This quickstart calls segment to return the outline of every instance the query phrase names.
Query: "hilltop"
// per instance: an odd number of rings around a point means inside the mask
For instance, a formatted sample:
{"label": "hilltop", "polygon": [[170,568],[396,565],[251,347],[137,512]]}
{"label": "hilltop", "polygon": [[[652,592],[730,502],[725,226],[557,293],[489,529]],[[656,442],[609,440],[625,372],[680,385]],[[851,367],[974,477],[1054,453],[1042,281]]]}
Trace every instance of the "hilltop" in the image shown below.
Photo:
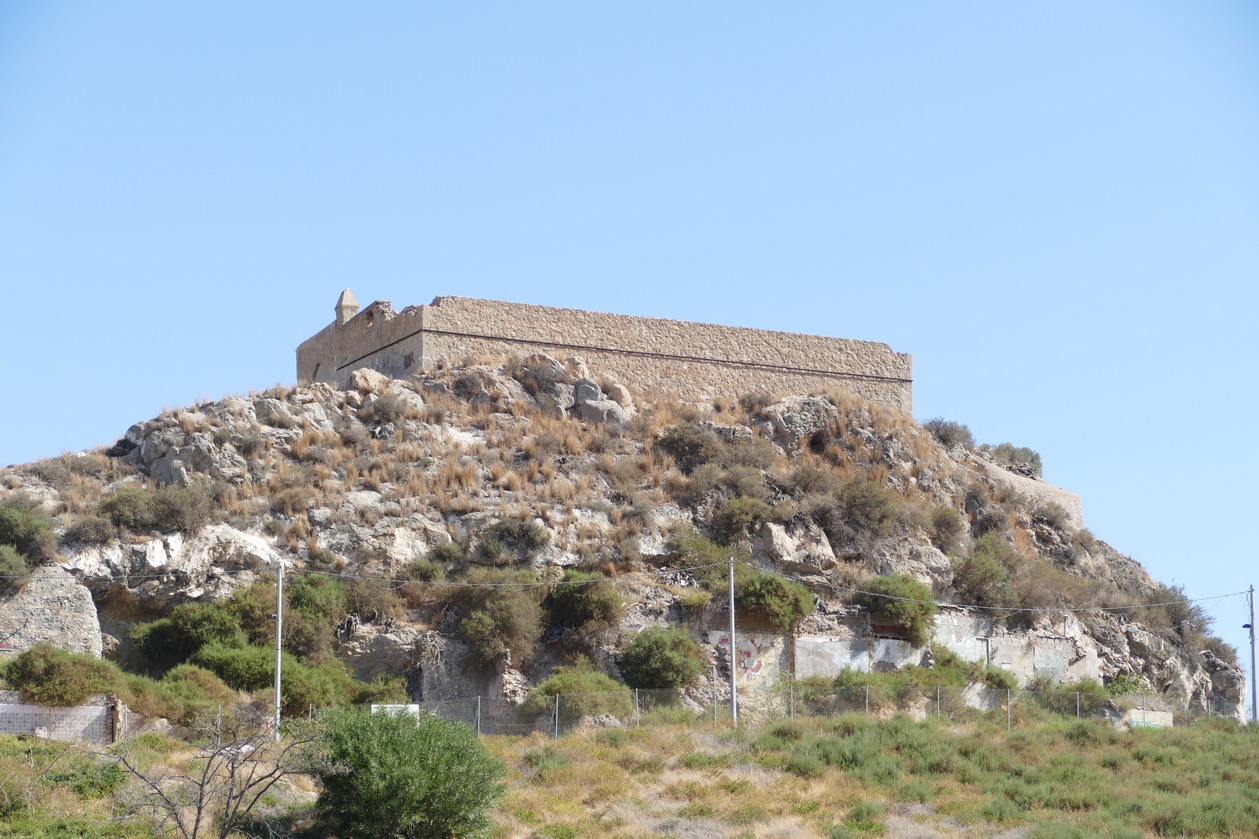
{"label": "hilltop", "polygon": [[[621,680],[625,645],[644,626],[676,624],[698,642],[700,672],[684,684],[684,701],[698,708],[725,700],[728,663],[722,642],[726,558],[737,558],[740,631],[751,645],[739,673],[751,708],[785,679],[829,679],[854,662],[875,670],[907,665],[930,667],[945,654],[1011,672],[1017,685],[1097,682],[1161,695],[1178,709],[1240,717],[1244,689],[1233,651],[1208,633],[1205,614],[1085,528],[1080,499],[1041,480],[1036,452],[1007,444],[979,447],[961,424],[939,420],[920,426],[909,415],[840,390],[807,394],[752,393],[699,401],[641,393],[587,368],[582,359],[538,356],[474,360],[396,380],[363,368],[342,389],[323,383],[201,403],[137,423],[107,450],[69,454],[0,471],[4,505],[42,535],[7,559],[15,572],[0,600],[0,637],[12,653],[41,641],[114,661],[127,671],[160,677],[188,660],[239,690],[263,687],[242,672],[244,657],[268,643],[267,596],[281,562],[295,587],[284,645],[325,682],[302,695],[316,704],[366,696],[344,688],[343,673],[380,686],[376,695],[430,702],[484,698],[486,719],[511,720],[531,688],[565,672]],[[937,615],[905,616],[871,592],[947,603]]]}

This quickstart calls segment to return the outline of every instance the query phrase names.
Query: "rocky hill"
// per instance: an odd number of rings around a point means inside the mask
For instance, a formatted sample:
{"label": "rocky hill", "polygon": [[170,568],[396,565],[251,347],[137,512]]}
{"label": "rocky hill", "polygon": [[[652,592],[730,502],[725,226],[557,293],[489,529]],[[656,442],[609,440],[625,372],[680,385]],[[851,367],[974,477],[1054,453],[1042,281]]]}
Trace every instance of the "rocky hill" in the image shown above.
{"label": "rocky hill", "polygon": [[[700,405],[630,390],[587,369],[581,359],[537,355],[521,360],[480,360],[399,381],[360,369],[344,391],[322,384],[200,404],[136,424],[110,449],[68,455],[0,471],[0,502],[12,520],[48,526],[4,555],[9,573],[0,597],[0,644],[12,653],[44,640],[143,672],[163,669],[147,628],[189,603],[219,603],[270,583],[282,562],[289,577],[340,580],[349,597],[322,608],[336,630],[329,638],[286,628],[285,642],[308,661],[341,662],[358,680],[401,676],[412,699],[487,698],[491,712],[507,715],[530,687],[579,657],[616,679],[626,637],[648,625],[685,626],[705,650],[707,671],[687,688],[688,702],[720,699],[727,665],[721,644],[726,556],[739,561],[740,630],[752,636],[758,665],[741,673],[750,690],[790,676],[830,678],[844,666],[874,669],[931,662],[941,647],[1013,671],[1020,681],[1097,679],[1160,693],[1181,707],[1241,717],[1244,687],[1233,651],[1206,633],[1207,619],[1190,603],[1084,528],[1079,499],[1036,478],[1034,452],[974,445],[965,427],[937,420],[922,428],[908,416],[846,394],[744,394]],[[920,583],[929,598],[946,604],[923,637],[866,594],[888,579]],[[564,583],[591,596],[565,598]]]}

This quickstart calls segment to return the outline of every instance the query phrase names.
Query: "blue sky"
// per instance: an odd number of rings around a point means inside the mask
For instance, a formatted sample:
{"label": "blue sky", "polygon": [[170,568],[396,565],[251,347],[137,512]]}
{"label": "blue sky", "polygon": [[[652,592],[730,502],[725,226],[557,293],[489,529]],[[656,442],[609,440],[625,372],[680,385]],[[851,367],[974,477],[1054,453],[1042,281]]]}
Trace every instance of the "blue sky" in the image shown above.
{"label": "blue sky", "polygon": [[[329,321],[340,288],[401,306],[456,294],[884,341],[915,356],[915,415],[964,421],[983,442],[1009,441],[1041,451],[1047,479],[1082,495],[1090,529],[1197,597],[1241,590],[1259,577],[1249,536],[1259,458],[1249,440],[1256,404],[1255,272],[1259,265],[1259,7],[1250,2],[856,3],[437,4],[65,2],[0,3],[0,263],[5,315],[0,344],[9,365],[0,428],[0,464],[111,442],[130,425],[166,407],[294,380],[294,346]],[[1225,638],[1244,644],[1242,598],[1213,605]]]}

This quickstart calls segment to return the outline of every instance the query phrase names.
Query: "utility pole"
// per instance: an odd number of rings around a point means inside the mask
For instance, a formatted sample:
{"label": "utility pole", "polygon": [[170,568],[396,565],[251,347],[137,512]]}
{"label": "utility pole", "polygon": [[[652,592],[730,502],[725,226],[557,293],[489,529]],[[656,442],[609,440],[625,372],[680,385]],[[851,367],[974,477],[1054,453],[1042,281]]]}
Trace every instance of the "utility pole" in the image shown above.
{"label": "utility pole", "polygon": [[282,642],[283,620],[283,587],[284,583],[283,562],[282,558],[277,557],[277,593],[275,617],[276,652],[275,660],[274,699],[274,738],[277,743],[280,739],[281,711]]}
{"label": "utility pole", "polygon": [[738,727],[738,705],[736,675],[737,677],[737,656],[735,632],[735,598],[734,575],[734,556],[729,556],[729,651],[730,673],[730,701],[733,726]]}
{"label": "utility pole", "polygon": [[1259,711],[1259,695],[1256,691],[1256,650],[1255,627],[1255,589],[1253,583],[1249,588],[1249,622],[1242,627],[1249,629],[1250,651],[1251,662],[1250,673],[1251,721],[1255,725]]}

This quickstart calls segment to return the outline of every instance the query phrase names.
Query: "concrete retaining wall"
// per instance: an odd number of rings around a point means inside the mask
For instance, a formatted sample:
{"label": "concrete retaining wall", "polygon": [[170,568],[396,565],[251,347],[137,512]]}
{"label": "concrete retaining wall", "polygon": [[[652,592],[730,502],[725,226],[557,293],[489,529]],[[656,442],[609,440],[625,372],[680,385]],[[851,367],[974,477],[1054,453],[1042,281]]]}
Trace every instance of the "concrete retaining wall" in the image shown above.
{"label": "concrete retaining wall", "polygon": [[37,736],[56,740],[85,742],[97,744],[110,744],[125,735],[126,707],[101,695],[92,697],[87,705],[66,707],[53,707],[22,703],[18,691],[0,691],[0,734]]}

